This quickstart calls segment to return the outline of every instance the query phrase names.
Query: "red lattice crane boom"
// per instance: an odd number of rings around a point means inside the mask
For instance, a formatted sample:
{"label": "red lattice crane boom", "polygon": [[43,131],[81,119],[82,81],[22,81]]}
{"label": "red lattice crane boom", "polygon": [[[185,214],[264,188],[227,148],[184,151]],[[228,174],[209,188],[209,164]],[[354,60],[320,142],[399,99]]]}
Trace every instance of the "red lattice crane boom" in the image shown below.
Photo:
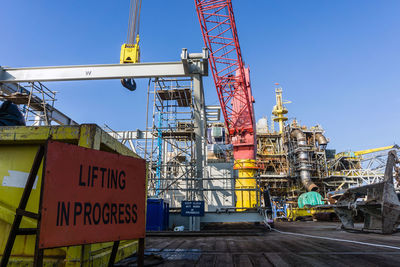
{"label": "red lattice crane boom", "polygon": [[254,159],[255,155],[255,144],[254,140],[255,132],[254,113],[253,104],[254,100],[251,91],[249,76],[249,69],[245,68],[239,43],[234,15],[231,0],[195,0],[198,15],[205,44],[208,48],[210,52],[210,64],[221,107],[232,144],[234,145],[234,155],[235,159]]}
{"label": "red lattice crane boom", "polygon": [[205,44],[209,50],[210,54],[210,66],[213,76],[225,122],[233,148],[233,153],[235,161],[235,168],[239,170],[239,179],[236,179],[235,185],[236,191],[236,207],[239,207],[238,211],[244,210],[248,208],[253,208],[258,204],[256,195],[257,185],[254,178],[256,166],[255,161],[255,123],[253,103],[254,99],[252,95],[249,74],[249,69],[245,67],[240,48],[232,4],[231,0],[195,0],[197,12]]}

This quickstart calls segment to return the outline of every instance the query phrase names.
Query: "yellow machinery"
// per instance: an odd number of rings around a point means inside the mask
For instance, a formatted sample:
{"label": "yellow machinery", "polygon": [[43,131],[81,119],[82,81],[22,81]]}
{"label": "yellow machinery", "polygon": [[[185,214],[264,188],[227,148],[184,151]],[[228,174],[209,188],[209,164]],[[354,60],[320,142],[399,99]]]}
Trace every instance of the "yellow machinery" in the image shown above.
{"label": "yellow machinery", "polygon": [[[86,124],[74,126],[43,126],[39,127],[7,126],[0,127],[0,253],[3,253],[15,214],[16,209],[25,186],[23,177],[27,178],[29,172],[38,147],[49,139],[78,145],[84,147],[135,157],[139,157],[96,125]],[[44,254],[44,266],[107,266],[113,243],[112,242],[87,245],[66,247],[51,249],[45,249]],[[35,244],[35,235],[19,235],[16,239],[8,266],[31,266],[33,259]],[[37,180],[28,202],[27,210],[37,213],[39,204],[40,188],[42,167],[40,167]],[[117,260],[124,258],[137,251],[137,240],[120,242],[119,249],[117,255]],[[26,228],[37,228],[37,220],[23,216],[21,227]]]}
{"label": "yellow machinery", "polygon": [[136,63],[140,62],[140,54],[139,39],[139,35],[137,35],[136,40],[137,41],[133,44],[123,44],[121,47],[120,63],[122,64],[127,63]]}
{"label": "yellow machinery", "polygon": [[334,217],[335,212],[333,208],[328,206],[318,206],[320,207],[300,208],[289,208],[286,210],[287,214],[287,220],[290,221],[295,221],[300,218],[312,217],[314,219],[318,218],[316,217],[321,217],[325,219],[326,220],[332,220],[335,216]]}
{"label": "yellow machinery", "polygon": [[121,46],[120,62],[121,64],[128,63],[136,63],[140,62],[139,34],[140,16],[141,4],[141,0],[131,0],[130,5],[129,23],[128,32],[127,42]]}
{"label": "yellow machinery", "polygon": [[[283,101],[282,96],[282,87],[281,89],[280,87],[275,89],[276,99],[276,104],[273,108],[272,113],[274,115],[273,120],[274,122],[278,122],[279,124],[279,133],[281,133],[283,132],[284,122],[288,120],[288,118],[284,116],[284,115],[288,113],[288,112],[287,108],[282,104],[286,104],[291,102],[289,101]],[[275,85],[279,85],[278,83]]]}

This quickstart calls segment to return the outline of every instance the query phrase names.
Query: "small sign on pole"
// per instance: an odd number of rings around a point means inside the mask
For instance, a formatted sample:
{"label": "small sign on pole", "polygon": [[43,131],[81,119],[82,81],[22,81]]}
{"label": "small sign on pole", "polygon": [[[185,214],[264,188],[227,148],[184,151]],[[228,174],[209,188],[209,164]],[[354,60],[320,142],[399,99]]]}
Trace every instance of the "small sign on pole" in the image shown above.
{"label": "small sign on pole", "polygon": [[198,217],[200,216],[204,216],[204,201],[182,201],[181,204],[181,216],[194,216]]}

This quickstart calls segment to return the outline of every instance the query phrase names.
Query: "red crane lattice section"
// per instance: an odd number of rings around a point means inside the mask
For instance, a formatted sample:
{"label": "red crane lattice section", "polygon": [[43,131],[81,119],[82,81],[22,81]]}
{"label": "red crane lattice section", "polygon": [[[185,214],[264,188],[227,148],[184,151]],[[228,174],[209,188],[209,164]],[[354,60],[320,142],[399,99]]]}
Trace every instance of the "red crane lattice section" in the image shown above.
{"label": "red crane lattice section", "polygon": [[254,101],[251,92],[248,71],[244,66],[239,43],[233,10],[231,0],[195,0],[198,15],[205,44],[208,48],[210,52],[210,64],[221,107],[230,136],[232,137],[254,132],[254,113],[252,104]]}

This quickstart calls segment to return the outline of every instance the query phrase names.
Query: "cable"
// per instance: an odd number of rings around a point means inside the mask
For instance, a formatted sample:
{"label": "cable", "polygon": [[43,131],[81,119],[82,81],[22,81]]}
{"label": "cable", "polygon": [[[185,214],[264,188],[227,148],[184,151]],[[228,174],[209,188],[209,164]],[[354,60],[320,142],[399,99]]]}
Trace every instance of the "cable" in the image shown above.
{"label": "cable", "polygon": [[308,237],[312,238],[323,239],[327,240],[334,241],[344,242],[370,246],[377,247],[387,248],[391,249],[400,250],[400,247],[386,245],[376,244],[371,243],[363,242],[358,241],[341,239],[335,238],[324,237],[311,235],[305,234],[296,233],[280,231],[276,229],[272,229],[272,230],[282,234],[297,235],[297,236]]}
{"label": "cable", "polygon": [[136,37],[139,33],[140,17],[142,0],[131,0],[130,3],[129,21],[128,25],[127,44],[134,45],[136,42]]}
{"label": "cable", "polygon": [[133,0],[131,0],[130,3],[129,19],[128,24],[127,40],[127,44],[130,44],[131,38],[132,24],[133,8]]}
{"label": "cable", "polygon": [[141,8],[142,0],[139,0],[139,12],[137,17],[138,17],[137,31],[136,35],[137,34],[138,36],[140,27],[140,22]]}

